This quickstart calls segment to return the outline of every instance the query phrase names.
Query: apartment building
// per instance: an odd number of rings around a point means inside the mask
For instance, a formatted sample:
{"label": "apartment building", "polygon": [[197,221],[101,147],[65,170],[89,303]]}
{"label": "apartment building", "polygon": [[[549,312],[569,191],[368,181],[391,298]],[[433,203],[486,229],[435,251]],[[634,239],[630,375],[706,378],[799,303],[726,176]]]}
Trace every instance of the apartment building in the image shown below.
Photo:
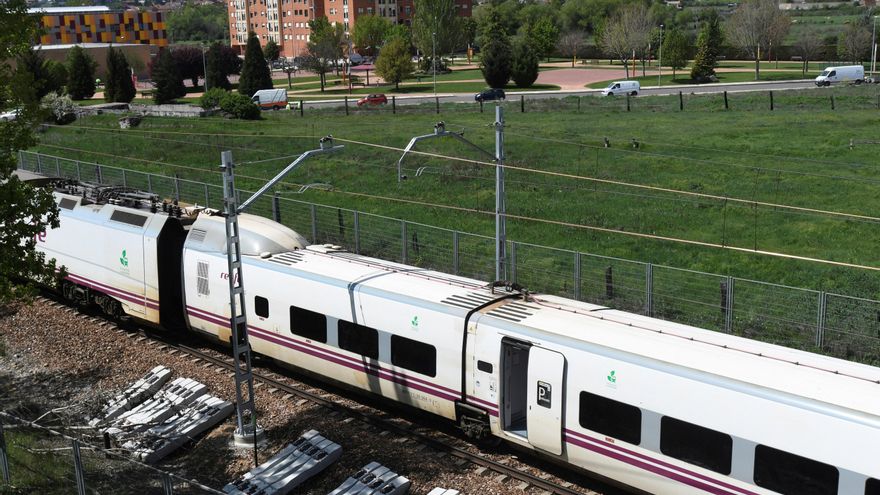
{"label": "apartment building", "polygon": [[[274,40],[281,48],[281,56],[291,58],[303,53],[306,49],[310,33],[308,22],[318,17],[326,16],[332,24],[342,24],[348,33],[352,29],[358,17],[366,15],[379,15],[394,23],[411,24],[414,8],[413,0],[229,0],[228,7],[231,44],[242,55],[246,48],[248,32],[253,31],[259,39],[262,47],[270,40]],[[478,0],[455,0],[459,15],[469,17]]]}

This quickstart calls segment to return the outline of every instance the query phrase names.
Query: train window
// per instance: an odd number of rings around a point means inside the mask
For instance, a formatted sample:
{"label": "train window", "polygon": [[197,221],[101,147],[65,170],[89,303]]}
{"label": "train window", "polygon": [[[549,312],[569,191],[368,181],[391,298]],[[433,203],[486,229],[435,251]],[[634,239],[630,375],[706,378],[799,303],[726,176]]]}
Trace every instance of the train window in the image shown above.
{"label": "train window", "polygon": [[269,317],[269,308],[268,301],[266,298],[259,296],[255,296],[254,300],[255,310],[255,314],[260,317],[267,318]]}
{"label": "train window", "polygon": [[671,457],[723,474],[730,474],[731,470],[732,450],[732,437],[723,433],[673,418],[664,416],[661,420],[660,447],[662,453]]}
{"label": "train window", "polygon": [[374,329],[364,326],[342,320],[338,321],[338,333],[339,347],[345,350],[378,360],[378,331]]}
{"label": "train window", "polygon": [[478,360],[477,365],[478,370],[486,373],[490,373],[490,375],[493,371],[493,365],[490,363],[480,360]]}
{"label": "train window", "polygon": [[639,445],[641,436],[641,410],[637,407],[583,391],[580,393],[579,416],[579,422],[582,427],[629,443]]}
{"label": "train window", "polygon": [[755,452],[754,481],[758,486],[786,494],[811,495],[833,495],[837,494],[839,474],[838,470],[833,466],[783,451],[762,445],[757,445]]}
{"label": "train window", "polygon": [[868,478],[866,482],[865,489],[865,495],[880,495],[880,480],[872,478]]}
{"label": "train window", "polygon": [[432,377],[436,377],[436,349],[434,346],[403,337],[391,335],[391,358],[392,364],[412,371]]}
{"label": "train window", "polygon": [[327,341],[326,316],[322,314],[290,305],[290,331],[294,334],[317,342],[326,343]]}

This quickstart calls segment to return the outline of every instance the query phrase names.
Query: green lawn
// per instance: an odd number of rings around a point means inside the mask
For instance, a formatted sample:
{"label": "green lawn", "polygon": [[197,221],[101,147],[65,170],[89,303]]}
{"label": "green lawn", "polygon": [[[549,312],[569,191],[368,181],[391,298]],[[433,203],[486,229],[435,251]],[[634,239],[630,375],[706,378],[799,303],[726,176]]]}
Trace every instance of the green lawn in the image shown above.
{"label": "green lawn", "polygon": [[[520,101],[505,102],[505,152],[510,169],[507,174],[508,214],[508,236],[512,240],[873,298],[880,298],[880,276],[862,270],[582,229],[530,220],[544,220],[876,266],[880,231],[878,222],[723,200],[732,198],[879,217],[877,146],[861,145],[849,150],[850,139],[876,140],[879,85],[857,87],[837,87],[775,93],[776,111],[768,111],[767,93],[730,93],[730,110],[725,112],[721,95],[685,95],[685,112],[678,111],[679,97],[642,97],[633,99],[630,113],[620,99],[587,97],[558,100],[526,100],[526,113],[520,113]],[[488,151],[494,149],[493,113],[471,104],[443,104],[437,116],[431,102],[421,107],[399,106],[395,116],[388,107],[365,110],[307,110],[305,119],[296,112],[265,112],[261,121],[245,122],[219,118],[183,119],[149,117],[137,129],[120,131],[115,115],[90,116],[68,126],[48,129],[35,149],[96,162],[219,182],[216,170],[220,150],[234,151],[239,187],[252,190],[290,161],[287,157],[315,147],[318,137],[332,134],[338,138],[403,148],[413,136],[430,133],[438,119]],[[395,173],[400,151],[343,142],[345,152],[315,160],[285,179],[290,183],[330,183],[335,191],[309,190],[296,199],[378,213],[467,232],[493,235],[494,166],[414,155],[403,164],[412,179],[398,184]],[[484,161],[486,157],[450,139],[420,143],[416,149]],[[713,195],[716,199],[579,179],[575,176]],[[401,202],[396,199],[474,209],[485,213],[472,213]],[[276,156],[279,161],[246,164]],[[423,166],[426,172],[416,179],[415,170]],[[829,96],[834,96],[835,110],[831,110]]]}

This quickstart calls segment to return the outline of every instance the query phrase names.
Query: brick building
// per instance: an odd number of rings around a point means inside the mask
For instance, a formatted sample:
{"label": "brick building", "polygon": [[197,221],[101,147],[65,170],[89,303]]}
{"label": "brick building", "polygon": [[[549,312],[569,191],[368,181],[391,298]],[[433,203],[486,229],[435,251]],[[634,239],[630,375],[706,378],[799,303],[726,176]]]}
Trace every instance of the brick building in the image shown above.
{"label": "brick building", "polygon": [[108,43],[145,44],[159,46],[168,46],[168,41],[165,23],[165,14],[158,11],[139,11],[135,10],[113,11],[106,7],[81,6],[83,7],[50,7],[29,10],[30,14],[40,16],[39,27],[41,31],[37,44],[45,46],[84,43]]}
{"label": "brick building", "polygon": [[[366,15],[379,15],[394,23],[410,24],[414,9],[413,0],[228,0],[229,23],[231,44],[240,54],[244,53],[247,42],[248,31],[255,31],[263,47],[270,40],[274,40],[281,48],[281,56],[290,58],[305,52],[310,33],[308,22],[318,17],[327,17],[331,24],[341,24],[345,26],[346,32],[350,32],[358,17]],[[477,4],[477,0],[454,0],[461,16],[471,16],[473,7]]]}

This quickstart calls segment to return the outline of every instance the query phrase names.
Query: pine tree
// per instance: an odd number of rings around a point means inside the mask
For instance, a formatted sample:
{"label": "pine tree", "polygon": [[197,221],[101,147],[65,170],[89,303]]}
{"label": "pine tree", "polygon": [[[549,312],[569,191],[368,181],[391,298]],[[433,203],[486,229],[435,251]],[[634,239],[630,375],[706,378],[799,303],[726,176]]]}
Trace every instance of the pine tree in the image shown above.
{"label": "pine tree", "polygon": [[273,85],[270,72],[262,51],[260,45],[259,41],[255,33],[251,32],[249,36],[238,89],[239,93],[250,98],[253,94],[262,89],[271,89]]}
{"label": "pine tree", "polygon": [[539,62],[538,55],[530,42],[526,40],[521,40],[515,44],[513,51],[513,58],[511,68],[511,76],[517,87],[525,88],[531,87],[537,79],[539,71]]}
{"label": "pine tree", "polygon": [[67,90],[72,99],[77,100],[81,100],[91,98],[94,94],[96,89],[95,80],[95,76],[96,62],[80,47],[76,45],[68,52],[67,63],[69,76],[68,79]]}
{"label": "pine tree", "polygon": [[715,69],[723,37],[721,30],[720,21],[717,16],[714,16],[704,23],[697,40],[697,52],[691,72],[691,78],[698,82],[707,82],[715,77]]}
{"label": "pine tree", "polygon": [[163,104],[171,102],[178,98],[186,95],[186,90],[174,59],[169,50],[166,49],[161,51],[153,67],[152,74],[153,82],[155,86],[154,98],[155,104]]}
{"label": "pine tree", "polygon": [[[219,43],[216,43],[211,46],[206,55],[207,59],[206,63],[207,69],[206,81],[209,88],[221,88],[227,90],[231,90],[232,86],[228,79],[228,75],[240,70],[240,60],[233,53],[231,57],[226,55],[224,48],[228,48]],[[231,65],[237,63],[238,67],[231,67]]]}
{"label": "pine tree", "polygon": [[510,79],[512,62],[511,59],[511,49],[506,36],[491,40],[482,48],[480,65],[486,83],[492,88],[504,88]]}
{"label": "pine tree", "polygon": [[107,56],[107,73],[104,96],[107,102],[123,102],[128,103],[132,101],[136,93],[131,76],[131,69],[123,53],[119,50],[111,47],[108,51]]}

